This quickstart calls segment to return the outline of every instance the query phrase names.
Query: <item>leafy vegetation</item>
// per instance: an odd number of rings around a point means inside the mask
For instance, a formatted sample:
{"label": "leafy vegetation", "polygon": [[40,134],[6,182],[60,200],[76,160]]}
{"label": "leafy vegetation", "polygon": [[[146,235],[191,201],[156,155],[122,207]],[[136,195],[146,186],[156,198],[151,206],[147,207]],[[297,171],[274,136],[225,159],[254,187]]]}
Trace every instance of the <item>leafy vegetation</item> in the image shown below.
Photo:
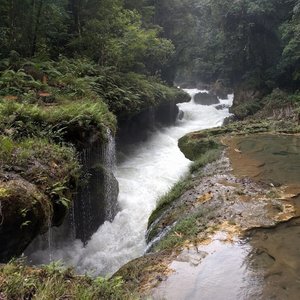
{"label": "leafy vegetation", "polygon": [[200,208],[198,211],[179,220],[178,222],[171,230],[167,235],[167,236],[160,240],[156,246],[155,244],[154,251],[158,251],[169,250],[176,248],[174,247],[182,246],[184,242],[188,241],[191,242],[197,239],[197,235],[206,229],[206,224],[208,219],[212,217],[212,213],[210,213]]}
{"label": "leafy vegetation", "polygon": [[159,218],[160,215],[171,205],[173,201],[177,199],[187,190],[191,187],[192,182],[190,177],[183,179],[174,185],[170,190],[170,191],[160,198],[156,206],[156,208],[152,213],[148,220],[148,229],[152,223]]}
{"label": "leafy vegetation", "polygon": [[288,1],[280,0],[244,0],[240,1],[208,0],[199,0],[171,1],[163,0],[156,4],[157,21],[164,29],[164,35],[172,40],[176,47],[177,60],[173,61],[173,69],[178,68],[177,82],[185,82],[189,80],[196,83],[202,81],[210,83],[220,78],[229,84],[235,86],[243,82],[250,86],[257,88],[265,87],[270,89],[281,87],[296,90],[299,86],[299,39],[298,35],[299,29],[299,0]]}
{"label": "leafy vegetation", "polygon": [[13,261],[5,265],[0,265],[0,293],[1,297],[8,300],[17,299],[90,299],[123,299],[137,299],[134,295],[132,291],[127,290],[121,277],[115,277],[111,279],[100,278],[91,278],[87,276],[76,276],[74,270],[64,268],[58,263],[53,263],[38,269],[26,267],[23,261]]}
{"label": "leafy vegetation", "polygon": [[[68,207],[70,203],[71,192],[75,187],[74,185],[78,180],[80,173],[80,166],[78,162],[76,153],[74,147],[54,144],[45,139],[29,138],[17,142],[6,136],[0,136],[0,162],[1,166],[0,171],[2,173],[9,172],[13,173],[16,179],[20,180],[17,175],[24,180],[39,187],[39,193],[45,196],[29,198],[24,195],[22,202],[24,207],[29,207],[36,202],[36,199],[42,199],[41,204],[43,201],[42,207],[46,206],[47,215],[46,220],[51,219],[53,212],[52,207],[54,203]],[[18,204],[19,200],[18,189],[13,191],[13,185],[9,185],[5,188],[12,190],[8,194],[2,195],[1,200],[8,203],[12,207]],[[0,185],[6,186],[5,181],[1,180]],[[43,200],[49,197],[49,203]],[[5,217],[9,219],[7,213]],[[15,193],[15,197],[11,196]]]}
{"label": "leafy vegetation", "polygon": [[[79,136],[85,132],[93,133],[103,139],[106,137],[106,129],[110,127],[113,132],[116,130],[116,123],[115,118],[108,110],[105,104],[98,102],[89,101],[72,103],[67,103],[59,106],[55,106],[45,109],[35,104],[26,104],[4,101],[0,105],[0,114],[2,121],[0,124],[0,131],[15,138],[26,137],[38,137],[51,138],[60,141],[69,136],[69,141],[77,142],[70,135],[78,134]],[[81,132],[76,132],[76,130],[81,130]]]}

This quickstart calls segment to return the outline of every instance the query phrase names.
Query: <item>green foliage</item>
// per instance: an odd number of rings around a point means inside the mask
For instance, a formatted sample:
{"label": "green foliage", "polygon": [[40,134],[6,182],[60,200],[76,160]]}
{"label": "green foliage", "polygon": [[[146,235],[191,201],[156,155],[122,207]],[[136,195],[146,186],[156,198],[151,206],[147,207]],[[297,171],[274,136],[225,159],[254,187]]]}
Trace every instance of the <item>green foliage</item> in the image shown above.
{"label": "green foliage", "polygon": [[168,192],[163,196],[160,198],[156,206],[156,208],[152,213],[148,220],[148,229],[152,223],[172,204],[172,202],[179,198],[183,193],[191,187],[192,183],[191,178],[189,177],[181,180],[172,187],[169,192]]}
{"label": "green foliage", "polygon": [[[35,158],[46,159],[52,157],[61,157],[66,160],[74,161],[74,150],[71,148],[54,144],[50,146],[50,142],[46,140],[36,139],[27,139],[17,142],[8,137],[4,136],[0,136],[0,147],[1,159],[2,163],[7,164],[9,163],[21,165],[26,165],[28,160],[31,160]],[[44,148],[47,147],[47,149]]]}
{"label": "green foliage", "polygon": [[220,78],[228,80],[231,85],[235,85],[245,81],[254,82],[267,86],[272,83],[271,89],[277,86],[286,86],[296,89],[299,83],[299,1],[294,0],[290,1],[278,0],[244,0],[240,1],[218,0],[191,0],[179,1],[175,0],[169,1],[163,0],[155,4],[158,24],[164,28],[164,35],[172,40],[176,47],[177,60],[172,64],[172,71],[175,72],[177,66],[177,82],[196,82],[202,81],[210,83]]}
{"label": "green foliage", "polygon": [[297,88],[299,86],[300,78],[300,39],[299,35],[300,29],[300,6],[299,1],[296,1],[296,5],[294,6],[292,18],[287,20],[281,25],[280,30],[282,40],[284,44],[281,61],[278,67],[281,72],[281,78],[285,79],[285,84],[288,84],[288,81],[294,82],[294,84]]}
{"label": "green foliage", "polygon": [[94,279],[87,276],[77,276],[73,270],[64,268],[60,263],[52,263],[47,266],[43,266],[39,269],[27,267],[22,261],[19,260],[0,266],[0,294],[8,300],[17,299],[77,299],[87,300],[106,299],[115,299],[117,300],[136,299],[133,293],[127,290],[124,285],[122,278],[118,277],[107,279],[98,277]]}
{"label": "green foliage", "polygon": [[25,93],[30,91],[31,90],[37,90],[42,89],[43,85],[40,81],[36,81],[33,77],[27,74],[22,70],[21,69],[16,72],[8,69],[3,72],[0,73],[0,96],[7,96],[5,95],[12,96],[17,96]]}
{"label": "green foliage", "polygon": [[87,56],[101,66],[113,66],[120,71],[136,71],[149,74],[157,74],[161,69],[162,65],[166,64],[174,52],[173,43],[159,36],[160,30],[158,26],[143,26],[143,22],[150,22],[151,15],[153,15],[153,8],[147,3],[134,5],[127,3],[126,8],[121,0],[89,1],[65,0],[61,1],[55,0],[15,1],[11,2],[4,0],[0,7],[1,18],[0,23],[0,45],[2,49],[0,58],[7,58],[12,50],[16,51],[23,57],[37,57],[44,60],[56,59],[62,54],[68,56]]}
{"label": "green foliage", "polygon": [[197,235],[207,229],[206,225],[209,219],[213,218],[213,212],[207,211],[200,207],[197,211],[192,214],[182,217],[164,238],[158,242],[158,244],[154,246],[154,251],[170,250],[183,245],[184,241],[192,241],[197,240]]}
{"label": "green foliage", "polygon": [[109,70],[104,70],[102,74],[96,77],[93,85],[93,89],[108,105],[110,110],[121,119],[126,118],[139,112],[146,108],[157,105],[164,102],[169,102],[173,101],[178,102],[188,100],[188,95],[177,89],[166,86],[157,77],[146,77],[146,76],[131,72],[126,74],[113,72]]}
{"label": "green foliage", "polygon": [[1,115],[0,131],[16,138],[23,137],[44,137],[51,138],[55,140],[59,140],[70,135],[77,129],[92,133],[93,129],[100,138],[104,139],[106,136],[106,128],[111,128],[112,132],[116,130],[116,122],[114,117],[108,110],[106,105],[102,102],[93,102],[91,101],[68,103],[46,109],[40,106],[28,104],[21,104],[13,102],[3,101],[0,105],[0,117]]}
{"label": "green foliage", "polygon": [[70,199],[66,198],[65,194],[68,189],[67,184],[66,182],[56,182],[47,190],[49,190],[48,193],[52,199],[56,199],[56,201],[64,206],[64,207],[69,208],[71,201]]}
{"label": "green foliage", "polygon": [[190,167],[190,172],[193,173],[199,171],[199,169],[200,169],[209,163],[210,163],[217,160],[220,157],[221,153],[221,149],[213,149],[208,151],[202,155],[195,161],[193,163]]}

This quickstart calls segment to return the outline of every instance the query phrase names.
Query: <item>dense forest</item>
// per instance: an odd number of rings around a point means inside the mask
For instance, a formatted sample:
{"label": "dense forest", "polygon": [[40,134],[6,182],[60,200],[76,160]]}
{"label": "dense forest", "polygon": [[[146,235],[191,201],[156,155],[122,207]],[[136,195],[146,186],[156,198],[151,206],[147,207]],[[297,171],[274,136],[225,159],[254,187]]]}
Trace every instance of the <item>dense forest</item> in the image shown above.
{"label": "dense forest", "polygon": [[[94,165],[84,170],[84,154],[97,150],[99,154],[112,136],[116,136],[124,129],[129,131],[134,127],[143,127],[153,117],[175,112],[175,120],[180,109],[175,104],[191,100],[189,95],[179,88],[194,88],[209,90],[215,98],[225,98],[234,91],[234,102],[230,110],[234,115],[227,119],[234,129],[243,127],[252,117],[265,120],[271,116],[290,121],[289,130],[296,124],[300,124],[300,0],[1,0],[0,5],[0,249],[0,263],[5,263],[15,256],[19,256],[35,237],[46,232],[52,226],[60,226],[76,196],[92,176],[103,179],[107,174],[103,161],[96,163],[90,158]],[[9,299],[22,298],[23,290],[18,297],[16,286],[23,282],[23,276],[33,276],[32,281],[39,289],[24,287],[27,293],[24,299],[31,299],[36,292],[37,298],[45,292],[39,282],[56,273],[54,286],[57,290],[63,280],[67,291],[74,294],[74,300],[85,293],[81,287],[90,287],[85,298],[131,299],[121,288],[121,278],[115,278],[112,282],[100,279],[79,278],[71,271],[53,270],[51,265],[34,273],[18,261],[7,265],[0,265],[0,284],[9,282],[5,291]],[[65,278],[75,279],[76,289]],[[103,186],[97,187],[97,192],[104,196]],[[94,230],[83,242],[87,241],[100,225],[96,224]],[[233,123],[245,119],[245,123]],[[134,120],[134,126],[127,125]],[[10,281],[5,281],[8,273]],[[16,272],[20,276],[15,280]],[[0,288],[0,300],[3,292]]]}
{"label": "dense forest", "polygon": [[87,58],[107,72],[133,72],[150,76],[160,76],[169,83],[172,84],[176,75],[179,81],[190,79],[210,83],[218,79],[224,79],[228,85],[236,85],[243,81],[257,87],[264,85],[269,88],[282,87],[295,90],[299,83],[299,16],[300,4],[297,0],[214,1],[210,0],[160,1],[148,0],[141,1],[121,0],[105,1],[54,1],[46,0],[26,1],[2,1],[0,8],[2,18],[0,23],[1,63],[2,70],[6,67],[16,70],[24,66],[23,58],[34,61],[40,69],[46,66],[38,66],[38,62],[57,61],[63,58]]}

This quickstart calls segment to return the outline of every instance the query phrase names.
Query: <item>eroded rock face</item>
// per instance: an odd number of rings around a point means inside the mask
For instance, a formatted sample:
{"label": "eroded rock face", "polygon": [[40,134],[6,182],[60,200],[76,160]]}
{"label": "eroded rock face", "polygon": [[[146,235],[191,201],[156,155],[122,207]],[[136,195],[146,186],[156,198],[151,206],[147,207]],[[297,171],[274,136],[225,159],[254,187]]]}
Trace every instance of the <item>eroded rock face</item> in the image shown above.
{"label": "eroded rock face", "polygon": [[53,213],[51,203],[47,197],[37,189],[37,187],[26,180],[19,176],[7,173],[0,178],[0,235],[1,239],[0,248],[0,262],[7,262],[12,256],[20,255],[35,236],[45,232],[48,228]]}
{"label": "eroded rock face", "polygon": [[260,102],[264,96],[265,96],[266,92],[262,90],[254,89],[241,86],[241,87],[236,88],[234,92],[234,97],[233,104],[230,110],[239,120],[246,118],[247,116],[255,114],[261,107],[261,103]]}
{"label": "eroded rock face", "polygon": [[186,102],[190,100],[189,94],[182,94],[183,98],[175,99],[172,101],[166,102],[154,107],[150,107],[126,120],[120,121],[117,136],[118,144],[128,144],[146,140],[149,135],[149,132],[153,131],[155,127],[164,126],[168,126],[174,124],[178,116],[180,117],[179,107],[175,104],[182,102]]}
{"label": "eroded rock face", "polygon": [[209,93],[201,92],[197,94],[196,94],[194,98],[195,103],[203,105],[208,105],[219,104],[220,102],[217,96]]}
{"label": "eroded rock face", "polygon": [[[119,191],[119,187],[118,182],[109,166],[105,166],[105,154],[103,150],[104,146],[100,144],[91,145],[81,153],[81,160],[83,165],[82,170],[82,182],[77,191],[77,195],[74,204],[75,226],[75,233],[76,237],[86,243],[102,224],[107,220],[112,221],[118,211],[118,204],[117,200]],[[110,194],[106,195],[108,188],[110,193]]]}
{"label": "eroded rock face", "polygon": [[221,99],[228,99],[228,95],[232,93],[232,90],[224,85],[223,81],[222,80],[218,80],[211,86],[210,91],[210,93],[214,95],[215,95]]}
{"label": "eroded rock face", "polygon": [[46,232],[50,227],[61,225],[64,219],[73,195],[79,173],[79,164],[76,159],[75,149],[69,147],[57,145],[44,140],[34,139],[23,140],[18,142],[6,137],[1,136],[1,147],[0,169],[0,262],[6,262],[12,258],[20,255],[35,237]]}

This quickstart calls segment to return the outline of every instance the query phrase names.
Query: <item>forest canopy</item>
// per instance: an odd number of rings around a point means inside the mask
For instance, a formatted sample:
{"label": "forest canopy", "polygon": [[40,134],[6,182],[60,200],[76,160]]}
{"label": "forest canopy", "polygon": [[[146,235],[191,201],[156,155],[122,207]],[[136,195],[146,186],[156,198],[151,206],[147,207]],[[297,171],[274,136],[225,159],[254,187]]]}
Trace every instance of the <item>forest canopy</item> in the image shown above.
{"label": "forest canopy", "polygon": [[120,72],[135,72],[148,75],[162,76],[163,80],[172,85],[176,75],[177,81],[191,80],[211,82],[221,78],[232,86],[244,81],[254,86],[265,85],[271,89],[277,86],[294,90],[299,86],[300,74],[299,66],[300,54],[300,0],[142,0],[16,0],[2,0],[0,6],[0,35],[1,59],[9,59],[15,63],[19,56],[42,61],[55,60],[62,56],[70,58],[84,57],[92,60],[101,67],[111,67]]}

